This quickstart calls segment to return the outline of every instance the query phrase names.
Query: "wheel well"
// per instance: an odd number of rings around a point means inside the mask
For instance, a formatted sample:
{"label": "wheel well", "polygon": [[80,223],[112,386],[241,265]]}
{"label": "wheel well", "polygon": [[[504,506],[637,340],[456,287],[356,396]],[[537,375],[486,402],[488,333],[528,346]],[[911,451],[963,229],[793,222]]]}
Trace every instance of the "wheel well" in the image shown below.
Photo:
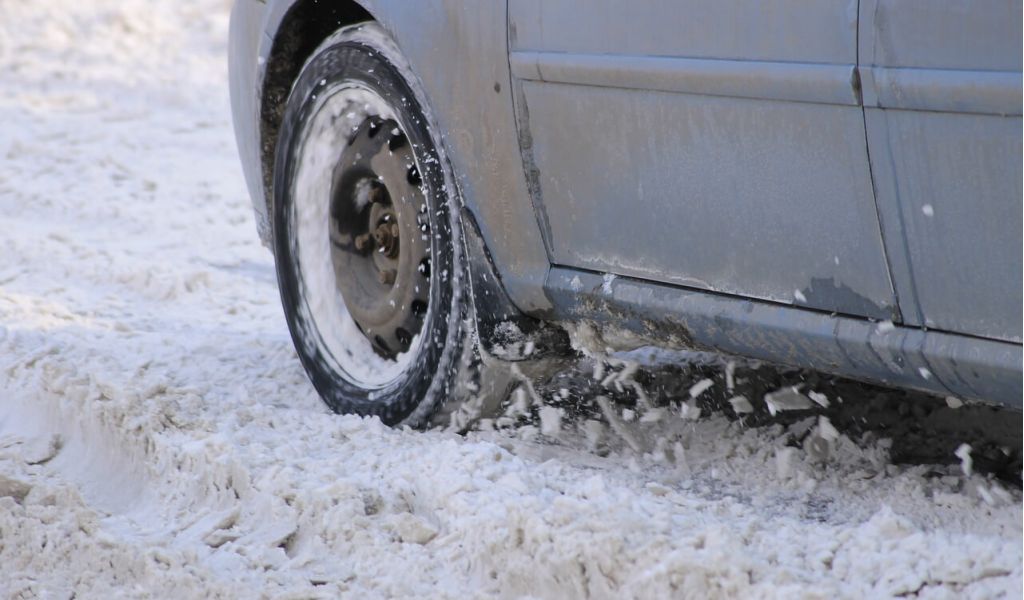
{"label": "wheel well", "polygon": [[265,195],[268,205],[272,202],[272,184],[274,155],[280,125],[291,87],[308,57],[324,40],[341,27],[360,22],[373,20],[373,16],[353,0],[339,0],[331,2],[321,2],[317,0],[299,0],[289,9],[276,32],[268,59],[264,75],[260,109],[260,133],[261,165]]}

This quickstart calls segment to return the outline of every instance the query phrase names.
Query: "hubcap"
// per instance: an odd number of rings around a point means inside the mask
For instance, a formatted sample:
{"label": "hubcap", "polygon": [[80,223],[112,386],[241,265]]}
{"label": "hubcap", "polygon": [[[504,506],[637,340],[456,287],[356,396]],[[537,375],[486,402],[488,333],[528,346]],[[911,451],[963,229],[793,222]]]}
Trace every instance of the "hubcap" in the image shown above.
{"label": "hubcap", "polygon": [[396,121],[370,116],[356,129],[334,171],[330,214],[331,256],[337,288],[353,320],[379,356],[390,359],[409,350],[413,338],[421,332],[429,304],[431,247],[430,223],[426,200],[412,148]]}

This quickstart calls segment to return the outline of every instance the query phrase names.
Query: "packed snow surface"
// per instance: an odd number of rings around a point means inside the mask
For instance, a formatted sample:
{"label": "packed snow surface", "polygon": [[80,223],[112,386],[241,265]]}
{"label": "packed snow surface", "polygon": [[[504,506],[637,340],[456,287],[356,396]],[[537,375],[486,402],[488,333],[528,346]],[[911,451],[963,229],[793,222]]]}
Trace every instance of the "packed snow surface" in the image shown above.
{"label": "packed snow surface", "polygon": [[[552,406],[540,409],[540,425],[468,434],[390,430],[376,420],[328,414],[300,370],[279,307],[271,257],[258,243],[232,137],[226,87],[227,0],[0,1],[0,368],[0,597],[328,598],[423,597],[655,598],[776,597],[1022,597],[1021,494],[971,473],[968,450],[954,466],[896,466],[887,461],[885,440],[850,440],[822,417],[786,427],[745,428],[717,414],[639,406],[628,420],[604,397],[593,399],[607,414],[575,424]],[[803,427],[812,442],[796,448],[786,442],[793,427]],[[629,389],[634,383],[627,364],[608,385]]]}

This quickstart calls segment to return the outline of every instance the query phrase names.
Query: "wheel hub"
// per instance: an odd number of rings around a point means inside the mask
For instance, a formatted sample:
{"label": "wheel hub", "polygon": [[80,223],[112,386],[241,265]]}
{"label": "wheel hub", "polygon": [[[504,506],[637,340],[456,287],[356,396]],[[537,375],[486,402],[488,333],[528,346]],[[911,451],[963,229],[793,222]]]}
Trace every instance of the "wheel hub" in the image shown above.
{"label": "wheel hub", "polygon": [[379,252],[391,259],[397,258],[400,250],[399,226],[390,219],[390,215],[386,215],[377,226],[374,232],[374,238]]}
{"label": "wheel hub", "polygon": [[354,322],[380,356],[390,358],[408,350],[414,336],[422,330],[429,304],[431,244],[429,217],[421,181],[410,143],[395,121],[369,117],[357,128],[335,169],[331,205],[331,256],[338,290]]}

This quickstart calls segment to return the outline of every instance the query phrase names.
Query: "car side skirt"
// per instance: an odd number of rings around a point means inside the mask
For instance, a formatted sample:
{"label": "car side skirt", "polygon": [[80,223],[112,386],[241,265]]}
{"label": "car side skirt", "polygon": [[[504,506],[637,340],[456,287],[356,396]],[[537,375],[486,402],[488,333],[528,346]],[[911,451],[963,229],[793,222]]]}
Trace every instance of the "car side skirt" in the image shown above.
{"label": "car side skirt", "polygon": [[544,288],[556,308],[545,317],[557,321],[585,321],[622,330],[640,338],[628,345],[635,348],[648,340],[651,345],[711,350],[788,366],[815,370],[877,383],[917,389],[931,393],[995,402],[1017,409],[1022,407],[1022,345],[931,330],[895,326],[866,319],[693,290],[641,280],[563,267],[552,267]]}

